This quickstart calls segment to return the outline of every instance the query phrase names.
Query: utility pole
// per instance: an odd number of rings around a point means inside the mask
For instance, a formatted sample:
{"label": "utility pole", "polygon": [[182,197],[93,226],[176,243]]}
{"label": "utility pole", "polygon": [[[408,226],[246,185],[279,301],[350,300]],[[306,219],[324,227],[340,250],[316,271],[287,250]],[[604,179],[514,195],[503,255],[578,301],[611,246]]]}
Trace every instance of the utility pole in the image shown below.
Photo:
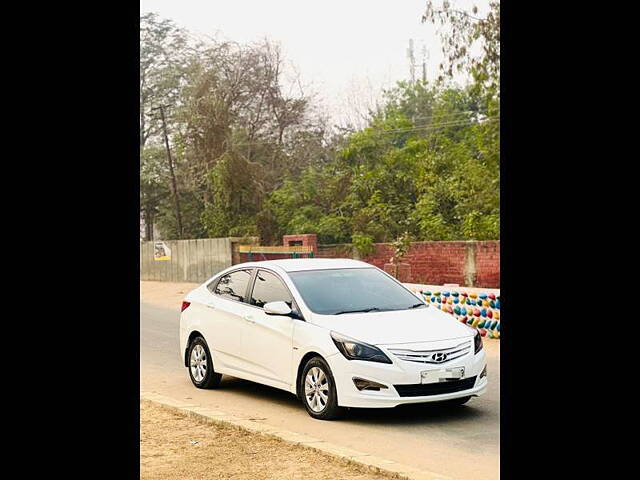
{"label": "utility pole", "polygon": [[151,110],[160,110],[160,112],[167,155],[168,164],[171,177],[171,188],[174,199],[178,232],[178,238],[181,239],[183,232],[179,196],[176,178],[172,159],[169,145],[164,110],[165,105],[161,105]]}
{"label": "utility pole", "polygon": [[414,44],[413,39],[409,39],[409,47],[407,50],[407,56],[409,60],[410,68],[410,72],[411,82],[412,86],[415,82],[415,65],[414,48]]}
{"label": "utility pole", "polygon": [[423,45],[422,48],[422,78],[423,84],[427,85],[426,84],[427,82],[426,69],[426,62],[429,57],[429,55],[427,49],[425,45]]}

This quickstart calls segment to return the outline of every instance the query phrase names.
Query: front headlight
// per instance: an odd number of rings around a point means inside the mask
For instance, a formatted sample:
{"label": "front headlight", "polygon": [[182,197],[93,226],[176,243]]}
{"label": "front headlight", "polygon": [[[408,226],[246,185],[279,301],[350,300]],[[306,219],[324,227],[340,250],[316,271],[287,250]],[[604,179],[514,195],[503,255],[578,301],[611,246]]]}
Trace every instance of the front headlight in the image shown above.
{"label": "front headlight", "polygon": [[473,354],[477,354],[483,347],[482,337],[479,331],[477,329],[476,331],[474,341],[475,353]]}
{"label": "front headlight", "polygon": [[345,336],[332,331],[330,333],[331,337],[339,351],[349,360],[360,360],[391,364],[392,362],[380,349],[372,345],[367,344]]}

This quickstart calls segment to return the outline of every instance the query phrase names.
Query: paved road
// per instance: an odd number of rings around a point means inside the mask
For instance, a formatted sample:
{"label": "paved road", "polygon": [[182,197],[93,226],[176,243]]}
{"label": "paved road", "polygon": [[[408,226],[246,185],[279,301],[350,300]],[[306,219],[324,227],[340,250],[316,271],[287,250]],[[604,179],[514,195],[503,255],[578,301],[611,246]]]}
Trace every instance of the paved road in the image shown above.
{"label": "paved road", "polygon": [[485,346],[488,356],[489,388],[484,396],[470,400],[465,406],[447,409],[428,404],[404,406],[393,409],[353,409],[340,421],[324,422],[311,419],[295,396],[287,392],[227,376],[223,377],[221,390],[199,390],[192,386],[186,370],[180,362],[178,339],[179,314],[175,311],[160,308],[147,304],[140,304],[141,360],[141,389],[154,392],[184,401],[189,401],[236,415],[312,436],[334,443],[418,468],[435,472],[457,479],[494,480],[499,478],[499,417],[500,413],[499,390],[499,341],[485,340]]}

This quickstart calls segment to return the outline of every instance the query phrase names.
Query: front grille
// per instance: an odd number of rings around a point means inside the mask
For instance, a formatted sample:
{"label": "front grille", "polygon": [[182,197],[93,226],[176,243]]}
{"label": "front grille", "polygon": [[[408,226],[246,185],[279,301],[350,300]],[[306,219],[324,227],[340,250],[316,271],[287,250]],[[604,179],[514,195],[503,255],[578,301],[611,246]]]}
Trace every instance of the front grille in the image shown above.
{"label": "front grille", "polygon": [[471,351],[472,342],[470,340],[461,343],[455,346],[444,349],[428,350],[420,350],[400,349],[388,348],[389,351],[402,360],[420,363],[435,364],[441,364],[461,357],[467,354]]}
{"label": "front grille", "polygon": [[423,384],[413,384],[393,385],[401,397],[409,397],[437,395],[456,392],[470,389],[475,385],[476,376],[461,380],[450,380],[442,382]]}

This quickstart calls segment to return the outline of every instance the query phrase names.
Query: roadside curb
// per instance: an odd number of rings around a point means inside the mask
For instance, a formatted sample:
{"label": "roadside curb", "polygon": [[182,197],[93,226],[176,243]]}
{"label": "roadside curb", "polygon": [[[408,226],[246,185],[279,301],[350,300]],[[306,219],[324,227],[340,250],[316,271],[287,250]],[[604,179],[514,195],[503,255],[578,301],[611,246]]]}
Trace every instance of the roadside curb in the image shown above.
{"label": "roadside curb", "polygon": [[230,425],[245,431],[275,437],[286,442],[321,452],[345,462],[362,466],[375,473],[384,473],[401,480],[454,480],[450,477],[407,466],[400,463],[341,446],[306,435],[263,424],[253,420],[238,417],[219,410],[210,409],[194,403],[189,403],[174,399],[152,392],[140,392],[140,399],[156,403],[167,409],[184,413],[201,422],[226,426]]}

